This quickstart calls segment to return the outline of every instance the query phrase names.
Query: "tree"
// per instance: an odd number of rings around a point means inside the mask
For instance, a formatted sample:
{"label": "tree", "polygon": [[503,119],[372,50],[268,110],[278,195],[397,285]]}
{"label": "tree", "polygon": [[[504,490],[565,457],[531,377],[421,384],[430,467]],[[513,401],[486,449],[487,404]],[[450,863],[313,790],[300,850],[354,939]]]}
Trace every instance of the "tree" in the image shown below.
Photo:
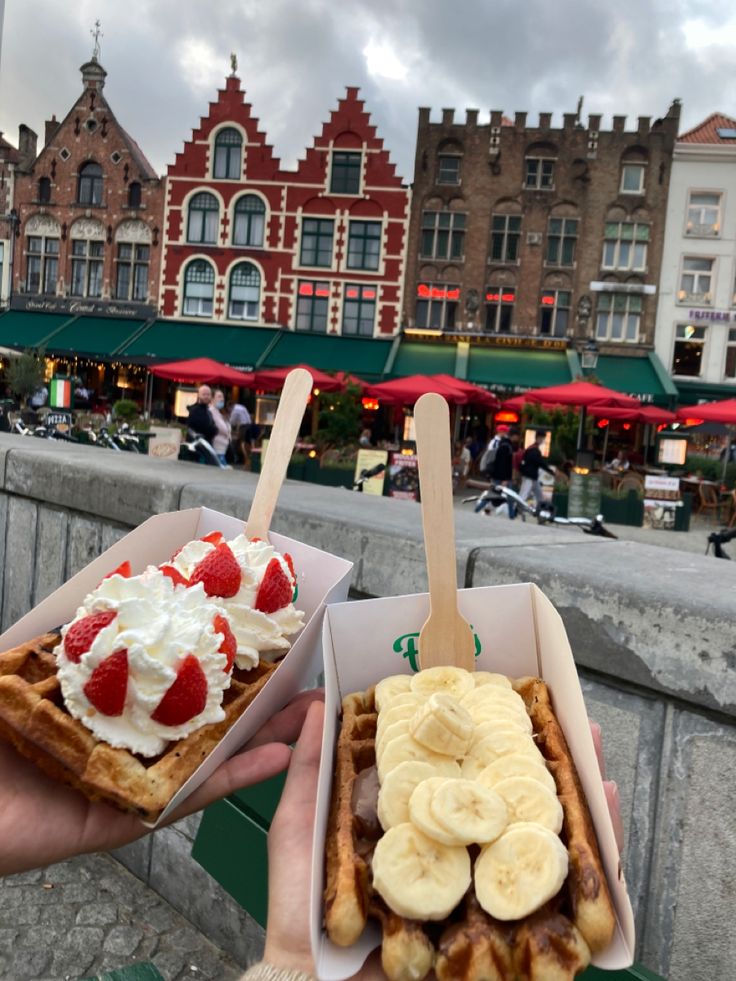
{"label": "tree", "polygon": [[325,447],[339,447],[357,443],[362,409],[360,401],[360,390],[357,386],[347,385],[345,391],[334,394],[322,394],[321,399],[321,410],[319,416],[319,429],[316,434],[317,443]]}
{"label": "tree", "polygon": [[45,377],[44,351],[41,349],[36,352],[30,349],[17,356],[10,359],[6,372],[6,380],[11,390],[24,405],[33,393],[43,386]]}

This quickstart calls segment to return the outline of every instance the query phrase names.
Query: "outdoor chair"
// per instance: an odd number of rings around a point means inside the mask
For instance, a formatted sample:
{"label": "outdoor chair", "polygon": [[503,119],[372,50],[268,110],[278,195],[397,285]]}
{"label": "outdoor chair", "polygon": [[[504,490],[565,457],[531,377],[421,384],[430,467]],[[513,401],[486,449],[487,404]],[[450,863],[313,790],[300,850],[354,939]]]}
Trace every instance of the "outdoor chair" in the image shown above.
{"label": "outdoor chair", "polygon": [[729,529],[733,528],[736,524],[736,488],[731,491],[731,497],[729,502],[727,499],[727,504],[730,505],[731,512],[730,517],[728,524]]}
{"label": "outdoor chair", "polygon": [[624,494],[633,489],[639,493],[643,492],[644,486],[643,478],[635,473],[625,473],[621,478],[615,488],[617,492]]}
{"label": "outdoor chair", "polygon": [[720,499],[718,489],[715,485],[706,483],[701,483],[698,488],[698,492],[700,505],[697,513],[708,515],[712,515],[717,523],[720,520],[721,509],[725,502]]}

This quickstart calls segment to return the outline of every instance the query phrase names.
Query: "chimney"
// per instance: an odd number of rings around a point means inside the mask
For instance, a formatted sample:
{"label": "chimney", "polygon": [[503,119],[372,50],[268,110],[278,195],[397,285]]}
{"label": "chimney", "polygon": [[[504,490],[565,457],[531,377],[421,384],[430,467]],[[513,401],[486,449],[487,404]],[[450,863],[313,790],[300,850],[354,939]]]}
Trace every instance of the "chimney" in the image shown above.
{"label": "chimney", "polygon": [[37,134],[25,124],[20,124],[19,129],[18,150],[21,161],[21,169],[29,169],[37,155]]}
{"label": "chimney", "polygon": [[626,119],[627,117],[624,115],[613,115],[612,128],[614,133],[623,133],[625,129]]}
{"label": "chimney", "polygon": [[551,128],[552,112],[539,112],[539,130],[547,130]]}
{"label": "chimney", "polygon": [[59,128],[60,125],[54,113],[51,120],[47,120],[45,123],[45,131],[44,146],[48,146]]}
{"label": "chimney", "polygon": [[526,126],[527,112],[517,111],[516,110],[514,123],[517,131],[523,131]]}
{"label": "chimney", "polygon": [[466,109],[466,127],[476,127],[478,122],[479,109]]}
{"label": "chimney", "polygon": [[90,89],[100,92],[103,89],[107,73],[93,56],[92,60],[82,65],[80,69],[85,90]]}
{"label": "chimney", "polygon": [[428,107],[419,107],[419,127],[430,125],[430,117],[431,109]]}
{"label": "chimney", "polygon": [[454,108],[442,108],[442,126],[450,126],[454,125]]}
{"label": "chimney", "polygon": [[578,116],[577,113],[563,113],[563,127],[565,131],[572,131],[575,127],[578,120]]}

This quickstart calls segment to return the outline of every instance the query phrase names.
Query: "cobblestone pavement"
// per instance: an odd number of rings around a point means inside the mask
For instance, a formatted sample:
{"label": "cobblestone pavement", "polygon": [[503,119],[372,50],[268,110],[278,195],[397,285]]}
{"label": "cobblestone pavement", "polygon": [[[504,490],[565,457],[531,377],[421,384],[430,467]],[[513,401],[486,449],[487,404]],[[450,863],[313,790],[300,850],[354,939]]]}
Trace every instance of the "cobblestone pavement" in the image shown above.
{"label": "cobblestone pavement", "polygon": [[216,979],[220,981],[236,981],[244,971],[175,910],[115,860],[106,855],[83,856],[36,871],[0,878],[0,980],[5,981],[73,981],[140,962],[152,962],[167,981],[186,979]]}

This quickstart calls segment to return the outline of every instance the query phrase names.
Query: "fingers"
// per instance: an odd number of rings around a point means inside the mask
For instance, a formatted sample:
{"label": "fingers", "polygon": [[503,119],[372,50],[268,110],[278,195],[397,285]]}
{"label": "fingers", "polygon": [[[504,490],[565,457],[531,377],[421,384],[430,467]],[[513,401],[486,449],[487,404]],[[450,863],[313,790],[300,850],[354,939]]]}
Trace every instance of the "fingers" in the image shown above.
{"label": "fingers", "polygon": [[624,830],[621,809],[620,797],[617,785],[614,781],[603,781],[603,787],[612,821],[614,832],[619,853],[622,853],[624,848]]}
{"label": "fingers", "polygon": [[291,702],[269,720],[249,742],[246,748],[251,749],[264,744],[276,742],[290,744],[295,742],[301,731],[310,705],[315,701],[323,701],[324,693],[322,689],[316,689],[299,693]]}
{"label": "fingers", "polygon": [[269,844],[273,838],[277,848],[280,833],[288,832],[289,825],[294,821],[298,821],[300,833],[308,825],[310,837],[314,821],[314,814],[316,806],[317,788],[324,716],[324,705],[322,701],[313,700],[309,706],[300,737],[292,754],[285,786],[279,807],[274,817],[269,838]]}
{"label": "fingers", "polygon": [[601,728],[599,724],[589,719],[589,724],[598,763],[603,781],[606,777],[606,770],[602,747],[602,737]]}

